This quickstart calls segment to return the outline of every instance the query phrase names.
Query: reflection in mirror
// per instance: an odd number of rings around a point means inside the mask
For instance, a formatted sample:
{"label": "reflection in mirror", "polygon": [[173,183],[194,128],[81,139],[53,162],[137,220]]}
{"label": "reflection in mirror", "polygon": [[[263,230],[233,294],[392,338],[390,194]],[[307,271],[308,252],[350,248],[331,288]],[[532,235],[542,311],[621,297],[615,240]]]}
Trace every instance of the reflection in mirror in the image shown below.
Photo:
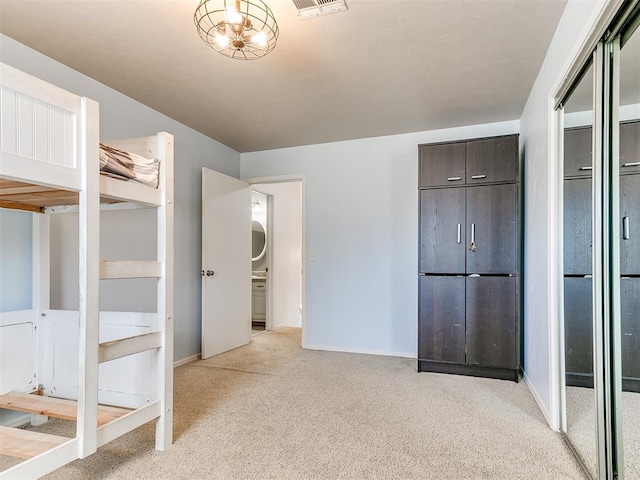
{"label": "reflection in mirror", "polygon": [[564,107],[564,179],[563,183],[564,221],[564,312],[566,407],[566,435],[584,466],[593,476],[597,476],[597,451],[595,393],[593,387],[594,364],[593,360],[592,253],[592,166],[593,68],[591,67],[582,78]]}
{"label": "reflection in mirror", "polygon": [[620,51],[620,103],[619,116],[621,121],[619,131],[620,185],[620,292],[620,350],[622,381],[622,414],[618,417],[622,424],[624,471],[624,479],[640,479],[640,32],[637,30]]}
{"label": "reflection in mirror", "polygon": [[265,228],[263,224],[253,219],[252,224],[252,261],[256,261],[261,259],[265,255],[266,251],[266,233]]}

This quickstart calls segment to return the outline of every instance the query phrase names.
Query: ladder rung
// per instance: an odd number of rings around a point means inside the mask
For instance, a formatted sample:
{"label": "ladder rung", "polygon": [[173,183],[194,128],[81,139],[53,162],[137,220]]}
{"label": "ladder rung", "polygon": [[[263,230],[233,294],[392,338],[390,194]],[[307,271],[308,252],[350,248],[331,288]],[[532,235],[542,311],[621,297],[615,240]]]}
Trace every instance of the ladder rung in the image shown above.
{"label": "ladder rung", "polygon": [[[21,393],[10,393],[0,396],[0,408],[63,419],[67,420],[76,421],[77,417],[77,402],[73,400],[60,399],[38,395]],[[122,408],[98,405],[98,426],[106,424],[130,412],[131,410]]]}
{"label": "ladder rung", "polygon": [[26,459],[34,457],[70,440],[69,438],[41,433],[23,429],[0,426],[0,454]]}
{"label": "ladder rung", "polygon": [[162,263],[155,261],[100,261],[100,279],[115,279],[138,278],[158,278],[162,277]]}
{"label": "ladder rung", "polygon": [[126,415],[107,425],[100,427],[97,432],[98,440],[98,446],[101,446],[138,427],[162,415],[162,404],[158,399]]}
{"label": "ladder rung", "polygon": [[162,347],[162,334],[158,331],[125,338],[99,344],[99,363],[105,362],[126,356]]}

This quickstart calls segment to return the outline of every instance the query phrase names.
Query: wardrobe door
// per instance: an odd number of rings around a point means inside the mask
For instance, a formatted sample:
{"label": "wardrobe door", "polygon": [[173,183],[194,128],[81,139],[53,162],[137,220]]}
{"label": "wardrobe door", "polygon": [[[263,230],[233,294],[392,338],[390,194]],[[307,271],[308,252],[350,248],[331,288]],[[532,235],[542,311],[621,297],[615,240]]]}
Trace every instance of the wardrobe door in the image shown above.
{"label": "wardrobe door", "polygon": [[464,363],[465,359],[465,278],[450,276],[419,276],[419,333],[418,358],[424,360]]}
{"label": "wardrobe door", "polygon": [[567,384],[571,386],[592,386],[593,364],[593,338],[592,279],[581,277],[564,277],[564,319],[565,341],[565,369],[567,376]]}
{"label": "wardrobe door", "polygon": [[568,275],[583,275],[592,273],[592,190],[592,181],[590,177],[583,179],[572,179],[564,181],[564,273]]}
{"label": "wardrobe door", "polygon": [[419,271],[423,273],[465,273],[465,230],[464,226],[465,216],[465,188],[451,188],[449,189],[420,190],[420,248]]}
{"label": "wardrobe door", "polygon": [[466,273],[495,274],[503,274],[516,273],[517,252],[516,247],[517,241],[516,218],[516,184],[510,184],[467,187],[466,196],[467,226]]}
{"label": "wardrobe door", "polygon": [[425,145],[419,147],[420,187],[426,187],[448,185],[464,184],[465,180],[466,148],[464,143],[451,143],[447,144]]}
{"label": "wardrobe door", "polygon": [[623,390],[630,391],[640,392],[640,278],[636,277],[632,278],[627,277],[623,277],[620,284],[621,296],[621,348],[622,364]]}
{"label": "wardrobe door", "polygon": [[620,244],[620,270],[623,275],[640,274],[640,175],[620,175],[620,200],[621,230],[622,238]]}
{"label": "wardrobe door", "polygon": [[628,123],[621,123],[619,128],[620,162],[620,173],[624,175],[631,173],[640,173],[640,120]]}
{"label": "wardrobe door", "polygon": [[516,277],[499,276],[501,277],[466,277],[466,364],[513,369],[518,367],[516,355],[516,323],[517,319],[516,308]]}
{"label": "wardrobe door", "polygon": [[473,141],[467,143],[466,167],[467,177],[467,184],[494,182],[512,182],[516,181],[516,177],[518,152],[518,136],[509,136],[507,137],[499,137]]}
{"label": "wardrobe door", "polygon": [[564,177],[588,177],[592,175],[592,131],[591,127],[578,128],[565,130],[564,137]]}

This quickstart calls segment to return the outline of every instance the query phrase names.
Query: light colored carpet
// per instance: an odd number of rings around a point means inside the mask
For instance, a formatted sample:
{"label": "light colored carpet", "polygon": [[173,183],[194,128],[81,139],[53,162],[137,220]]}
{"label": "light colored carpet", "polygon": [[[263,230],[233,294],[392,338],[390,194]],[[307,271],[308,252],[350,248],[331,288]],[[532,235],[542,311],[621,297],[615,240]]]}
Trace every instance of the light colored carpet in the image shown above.
{"label": "light colored carpet", "polygon": [[[175,445],[166,452],[153,451],[153,425],[147,425],[108,444],[91,457],[76,461],[45,478],[54,479],[353,479],[583,479],[583,473],[560,435],[550,430],[526,386],[505,381],[416,372],[416,361],[411,359],[301,350],[299,329],[284,329],[255,336],[251,344],[205,361],[196,361],[175,369]],[[73,435],[73,423],[53,420],[37,430]],[[0,456],[0,468],[5,468],[14,461]]]}
{"label": "light colored carpet", "polygon": [[592,388],[575,387],[569,386],[566,389],[567,427],[567,436],[590,473],[595,477],[597,476],[597,446],[596,431],[595,394]]}
{"label": "light colored carpet", "polygon": [[640,480],[640,393],[630,392],[622,392],[622,407],[623,437],[625,480]]}
{"label": "light colored carpet", "polygon": [[[567,421],[568,427],[567,435],[590,472],[595,475],[597,471],[597,458],[595,404],[595,397],[593,389],[577,387],[567,387]],[[640,480],[640,394],[632,392],[622,392],[622,401],[623,446],[624,458],[624,472],[626,480]]]}

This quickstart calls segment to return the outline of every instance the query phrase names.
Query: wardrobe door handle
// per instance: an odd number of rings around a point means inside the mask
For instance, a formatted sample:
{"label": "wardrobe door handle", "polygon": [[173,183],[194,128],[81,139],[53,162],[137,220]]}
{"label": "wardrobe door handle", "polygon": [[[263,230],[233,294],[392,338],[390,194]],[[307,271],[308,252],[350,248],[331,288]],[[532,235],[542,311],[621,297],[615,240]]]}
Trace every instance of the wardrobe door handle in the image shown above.
{"label": "wardrobe door handle", "polygon": [[486,174],[482,174],[480,175],[472,175],[471,178],[474,179],[482,179],[486,178]]}
{"label": "wardrobe door handle", "polygon": [[461,225],[459,222],[457,225],[457,243],[460,244],[461,242]]}
{"label": "wardrobe door handle", "polygon": [[461,177],[459,176],[455,177],[448,177],[447,180],[450,181],[457,181],[461,180]]}
{"label": "wardrobe door handle", "polygon": [[627,216],[623,217],[623,240],[629,240],[630,238],[630,231],[629,218],[630,217]]}
{"label": "wardrobe door handle", "polygon": [[623,164],[622,167],[629,167],[640,166],[640,162],[630,162]]}
{"label": "wardrobe door handle", "polygon": [[579,171],[589,171],[593,169],[593,167],[591,166],[583,166],[579,168]]}
{"label": "wardrobe door handle", "polygon": [[476,228],[475,223],[471,223],[471,240],[469,248],[472,252],[476,252],[477,248],[476,241],[475,243],[476,233]]}

